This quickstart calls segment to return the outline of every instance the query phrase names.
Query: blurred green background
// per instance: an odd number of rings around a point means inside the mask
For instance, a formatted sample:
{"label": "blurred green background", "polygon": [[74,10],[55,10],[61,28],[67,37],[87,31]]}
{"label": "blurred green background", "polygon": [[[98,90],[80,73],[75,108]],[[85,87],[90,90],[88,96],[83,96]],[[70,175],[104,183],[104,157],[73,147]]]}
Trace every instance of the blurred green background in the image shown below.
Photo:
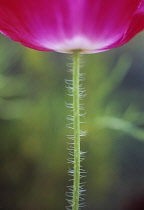
{"label": "blurred green background", "polygon": [[[66,107],[66,103],[72,100],[67,94],[65,79],[71,79],[71,73],[68,71],[72,62],[70,55],[62,54],[54,52],[39,52],[22,46],[1,35],[0,38],[0,210],[63,210],[67,204],[65,193],[69,184],[69,177],[67,173],[69,166],[67,162],[68,156],[68,140],[66,136],[70,132],[65,125],[69,122],[66,119],[70,111]],[[86,158],[83,162],[83,166],[88,173],[85,179],[87,192],[85,198],[86,204],[85,210],[132,210],[135,205],[135,209],[144,209],[144,129],[144,45],[143,32],[129,43],[122,47],[98,54],[83,55],[82,58],[83,67],[80,71],[86,74],[85,80],[82,86],[86,88],[87,95],[84,99],[86,113],[85,118],[86,124],[82,125],[82,129],[88,131],[87,137],[82,138],[81,145],[83,151],[87,151]]]}

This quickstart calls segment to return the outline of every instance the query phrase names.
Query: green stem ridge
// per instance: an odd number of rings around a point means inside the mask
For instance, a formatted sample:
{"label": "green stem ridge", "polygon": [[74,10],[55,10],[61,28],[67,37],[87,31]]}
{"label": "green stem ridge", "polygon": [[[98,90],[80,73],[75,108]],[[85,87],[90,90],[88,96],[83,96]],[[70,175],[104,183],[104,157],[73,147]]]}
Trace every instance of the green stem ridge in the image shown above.
{"label": "green stem ridge", "polygon": [[72,209],[73,210],[78,210],[79,208],[80,187],[80,89],[79,85],[80,71],[80,52],[78,51],[74,51],[73,56],[73,117],[74,139],[74,173],[73,190]]}

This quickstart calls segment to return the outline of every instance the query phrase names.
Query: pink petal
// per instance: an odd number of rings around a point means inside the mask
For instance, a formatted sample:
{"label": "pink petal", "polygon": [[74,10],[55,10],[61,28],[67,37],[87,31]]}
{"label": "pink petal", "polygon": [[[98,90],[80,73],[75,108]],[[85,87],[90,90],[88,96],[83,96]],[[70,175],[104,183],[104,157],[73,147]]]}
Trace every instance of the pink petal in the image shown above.
{"label": "pink petal", "polygon": [[20,42],[25,46],[39,50],[53,50],[61,52],[71,52],[77,49],[81,49],[83,53],[97,52],[109,49],[116,46],[122,45],[130,39],[137,33],[143,29],[143,19],[142,19],[144,12],[139,5],[144,1],[138,0],[120,0],[122,1],[114,0],[0,0],[0,31],[14,40]]}
{"label": "pink petal", "polygon": [[142,1],[139,7],[135,13],[127,30],[120,40],[113,45],[113,47],[117,47],[120,46],[124,44],[134,37],[137,33],[141,32],[144,28],[144,1]]}

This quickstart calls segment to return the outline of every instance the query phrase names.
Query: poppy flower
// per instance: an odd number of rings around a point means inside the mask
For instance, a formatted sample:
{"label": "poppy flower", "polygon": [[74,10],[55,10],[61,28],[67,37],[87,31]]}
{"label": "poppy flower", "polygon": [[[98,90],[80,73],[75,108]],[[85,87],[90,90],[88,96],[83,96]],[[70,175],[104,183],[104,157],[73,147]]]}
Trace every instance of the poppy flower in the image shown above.
{"label": "poppy flower", "polygon": [[144,26],[144,0],[120,0],[122,1],[114,0],[0,0],[0,29],[1,33],[26,46],[37,50],[48,51],[56,51],[66,53],[70,53],[74,50],[79,50],[83,53],[94,53],[111,49],[112,48],[120,46],[127,42],[139,32],[143,30]]}

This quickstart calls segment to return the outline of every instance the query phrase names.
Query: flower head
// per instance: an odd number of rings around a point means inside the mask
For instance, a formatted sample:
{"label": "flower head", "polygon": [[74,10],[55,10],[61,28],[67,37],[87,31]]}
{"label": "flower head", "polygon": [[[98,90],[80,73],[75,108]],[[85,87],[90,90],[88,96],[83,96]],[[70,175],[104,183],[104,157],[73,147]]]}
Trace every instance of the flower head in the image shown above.
{"label": "flower head", "polygon": [[50,50],[54,51],[70,53],[74,50],[81,50],[82,53],[91,53],[103,51],[119,46],[123,45],[139,32],[144,29],[144,0],[120,0],[122,1],[115,0],[0,0],[0,31],[5,35],[11,38],[15,41],[19,42],[28,47],[38,50],[48,51]]}

